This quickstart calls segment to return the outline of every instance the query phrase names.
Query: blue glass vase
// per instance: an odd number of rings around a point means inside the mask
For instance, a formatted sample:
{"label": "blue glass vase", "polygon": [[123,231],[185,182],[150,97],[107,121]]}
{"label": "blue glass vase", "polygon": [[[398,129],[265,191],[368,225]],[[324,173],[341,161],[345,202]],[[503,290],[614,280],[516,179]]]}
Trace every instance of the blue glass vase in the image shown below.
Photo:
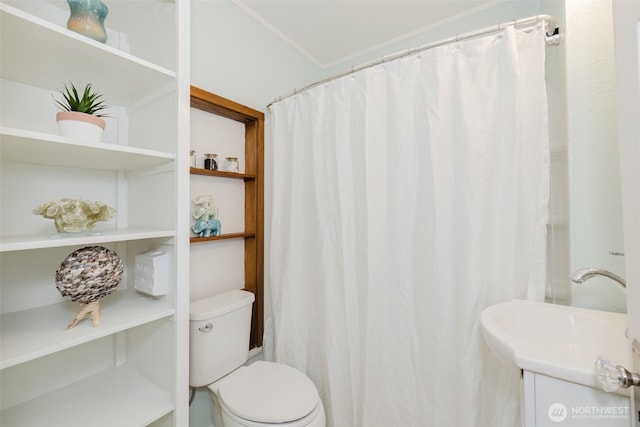
{"label": "blue glass vase", "polygon": [[107,35],[104,25],[104,21],[109,11],[107,6],[100,0],[67,0],[71,13],[67,25],[68,29],[100,42],[105,43],[107,39]]}

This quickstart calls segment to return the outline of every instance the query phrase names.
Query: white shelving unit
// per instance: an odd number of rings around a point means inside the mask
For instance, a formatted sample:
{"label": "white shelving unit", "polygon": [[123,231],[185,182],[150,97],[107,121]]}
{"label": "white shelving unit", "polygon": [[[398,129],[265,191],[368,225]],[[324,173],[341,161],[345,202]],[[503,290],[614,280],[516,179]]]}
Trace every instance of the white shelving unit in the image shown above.
{"label": "white shelving unit", "polygon": [[90,164],[93,169],[120,171],[136,170],[145,167],[164,165],[171,165],[175,159],[175,154],[102,143],[82,143],[61,136],[10,128],[0,128],[0,134],[2,141],[0,148],[0,157],[5,161],[46,165],[54,165],[65,167],[83,168]]}
{"label": "white shelving unit", "polygon": [[33,360],[62,350],[119,332],[156,320],[174,315],[173,307],[165,301],[148,299],[133,292],[121,291],[105,297],[101,302],[101,309],[109,314],[104,318],[99,328],[94,328],[90,322],[85,322],[68,331],[61,327],[73,319],[77,311],[77,305],[65,302],[4,314],[0,320],[3,348],[0,363],[0,370]]}
{"label": "white shelving unit", "polygon": [[[111,12],[105,21],[110,39],[105,45],[66,29],[67,3],[58,0],[0,1],[0,170],[0,426],[183,426],[188,424],[188,267],[189,207],[187,150],[189,146],[189,2],[161,0],[105,0]],[[65,329],[79,309],[79,304],[64,300],[55,289],[54,271],[67,255],[80,247],[100,245],[116,251],[125,263],[125,276],[115,292],[101,300],[102,322],[98,327],[86,319],[71,330]],[[111,109],[103,142],[84,143],[57,135],[53,97],[69,81],[82,88],[87,82],[104,95]],[[50,237],[56,231],[52,221],[32,214],[34,208],[45,202],[62,198],[98,200],[116,208],[116,219],[96,225],[97,234],[84,236]],[[136,254],[159,247],[169,250],[172,259],[169,295],[154,298],[137,292],[133,285]]]}
{"label": "white shelving unit", "polygon": [[128,228],[114,231],[107,231],[102,234],[91,236],[78,237],[52,238],[42,235],[21,235],[3,236],[0,245],[0,252],[5,252],[35,249],[39,249],[59,247],[65,247],[77,245],[98,245],[108,243],[168,237],[172,237],[174,234],[173,230],[157,230],[138,228]]}
{"label": "white shelving unit", "polygon": [[[1,28],[2,34],[0,48],[2,52],[2,78],[43,87],[55,88],[68,81],[84,80],[88,74],[95,87],[100,87],[103,92],[108,94],[112,103],[118,105],[131,105],[146,95],[165,85],[173,83],[176,77],[175,72],[107,45],[100,43],[42,19],[5,4],[0,4],[2,15]],[[113,75],[131,76],[127,79],[113,79]],[[78,61],[83,65],[78,68]]]}
{"label": "white shelving unit", "polygon": [[[43,426],[111,427],[116,426],[146,426],[154,421],[154,417],[146,414],[166,415],[172,411],[173,403],[170,397],[137,371],[128,366],[112,368],[86,379],[74,383],[56,391],[53,395],[39,397],[25,404],[17,405],[3,412],[3,421],[8,426],[34,425]],[[91,390],[90,395],[85,391]]]}

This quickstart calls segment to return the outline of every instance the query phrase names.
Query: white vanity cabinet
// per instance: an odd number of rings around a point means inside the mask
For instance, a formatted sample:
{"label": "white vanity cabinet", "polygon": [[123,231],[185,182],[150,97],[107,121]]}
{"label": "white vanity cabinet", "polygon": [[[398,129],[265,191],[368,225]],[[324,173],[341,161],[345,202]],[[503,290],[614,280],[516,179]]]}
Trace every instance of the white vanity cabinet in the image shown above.
{"label": "white vanity cabinet", "polygon": [[[65,29],[69,11],[65,0],[35,1],[0,1],[0,401],[0,426],[185,426],[188,419],[188,225],[189,2],[160,0],[104,0],[110,10],[105,22],[109,36],[106,45]],[[116,251],[125,264],[125,275],[117,290],[101,301],[102,324],[94,327],[88,318],[69,331],[64,329],[81,307],[63,299],[55,288],[55,270],[73,250],[97,244]],[[58,136],[53,97],[70,81],[81,90],[89,82],[110,107],[102,143],[85,143]],[[55,230],[53,221],[31,214],[34,208],[46,202],[65,198],[101,201],[117,209],[115,219],[94,226],[102,234],[67,237],[48,237]],[[169,295],[159,297],[145,296],[134,289],[134,256],[160,246],[170,253]]]}
{"label": "white vanity cabinet", "polygon": [[523,427],[630,427],[632,418],[629,395],[614,393],[607,393],[601,390],[528,371],[523,371],[522,388],[522,411]]}

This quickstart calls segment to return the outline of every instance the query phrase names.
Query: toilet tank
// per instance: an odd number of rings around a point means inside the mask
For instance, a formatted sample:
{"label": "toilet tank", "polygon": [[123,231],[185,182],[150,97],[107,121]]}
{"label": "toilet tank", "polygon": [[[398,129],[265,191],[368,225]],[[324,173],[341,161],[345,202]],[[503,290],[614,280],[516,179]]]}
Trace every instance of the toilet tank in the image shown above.
{"label": "toilet tank", "polygon": [[248,359],[251,322],[252,304],[255,298],[252,293],[241,290],[234,290],[190,303],[190,377],[189,384],[194,387],[199,387],[211,384],[245,363]]}

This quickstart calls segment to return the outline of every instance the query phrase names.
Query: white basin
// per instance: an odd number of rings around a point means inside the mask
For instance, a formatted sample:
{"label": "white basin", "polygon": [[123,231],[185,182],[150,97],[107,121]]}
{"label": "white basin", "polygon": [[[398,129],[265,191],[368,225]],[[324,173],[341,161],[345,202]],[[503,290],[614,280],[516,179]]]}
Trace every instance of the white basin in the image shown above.
{"label": "white basin", "polygon": [[627,326],[627,315],[560,305],[520,300],[514,300],[485,308],[481,315],[482,332],[486,341],[499,360],[507,366],[517,368],[596,388],[600,388],[594,373],[594,363],[598,355],[606,357],[616,364],[631,367],[631,348],[625,333]]}

